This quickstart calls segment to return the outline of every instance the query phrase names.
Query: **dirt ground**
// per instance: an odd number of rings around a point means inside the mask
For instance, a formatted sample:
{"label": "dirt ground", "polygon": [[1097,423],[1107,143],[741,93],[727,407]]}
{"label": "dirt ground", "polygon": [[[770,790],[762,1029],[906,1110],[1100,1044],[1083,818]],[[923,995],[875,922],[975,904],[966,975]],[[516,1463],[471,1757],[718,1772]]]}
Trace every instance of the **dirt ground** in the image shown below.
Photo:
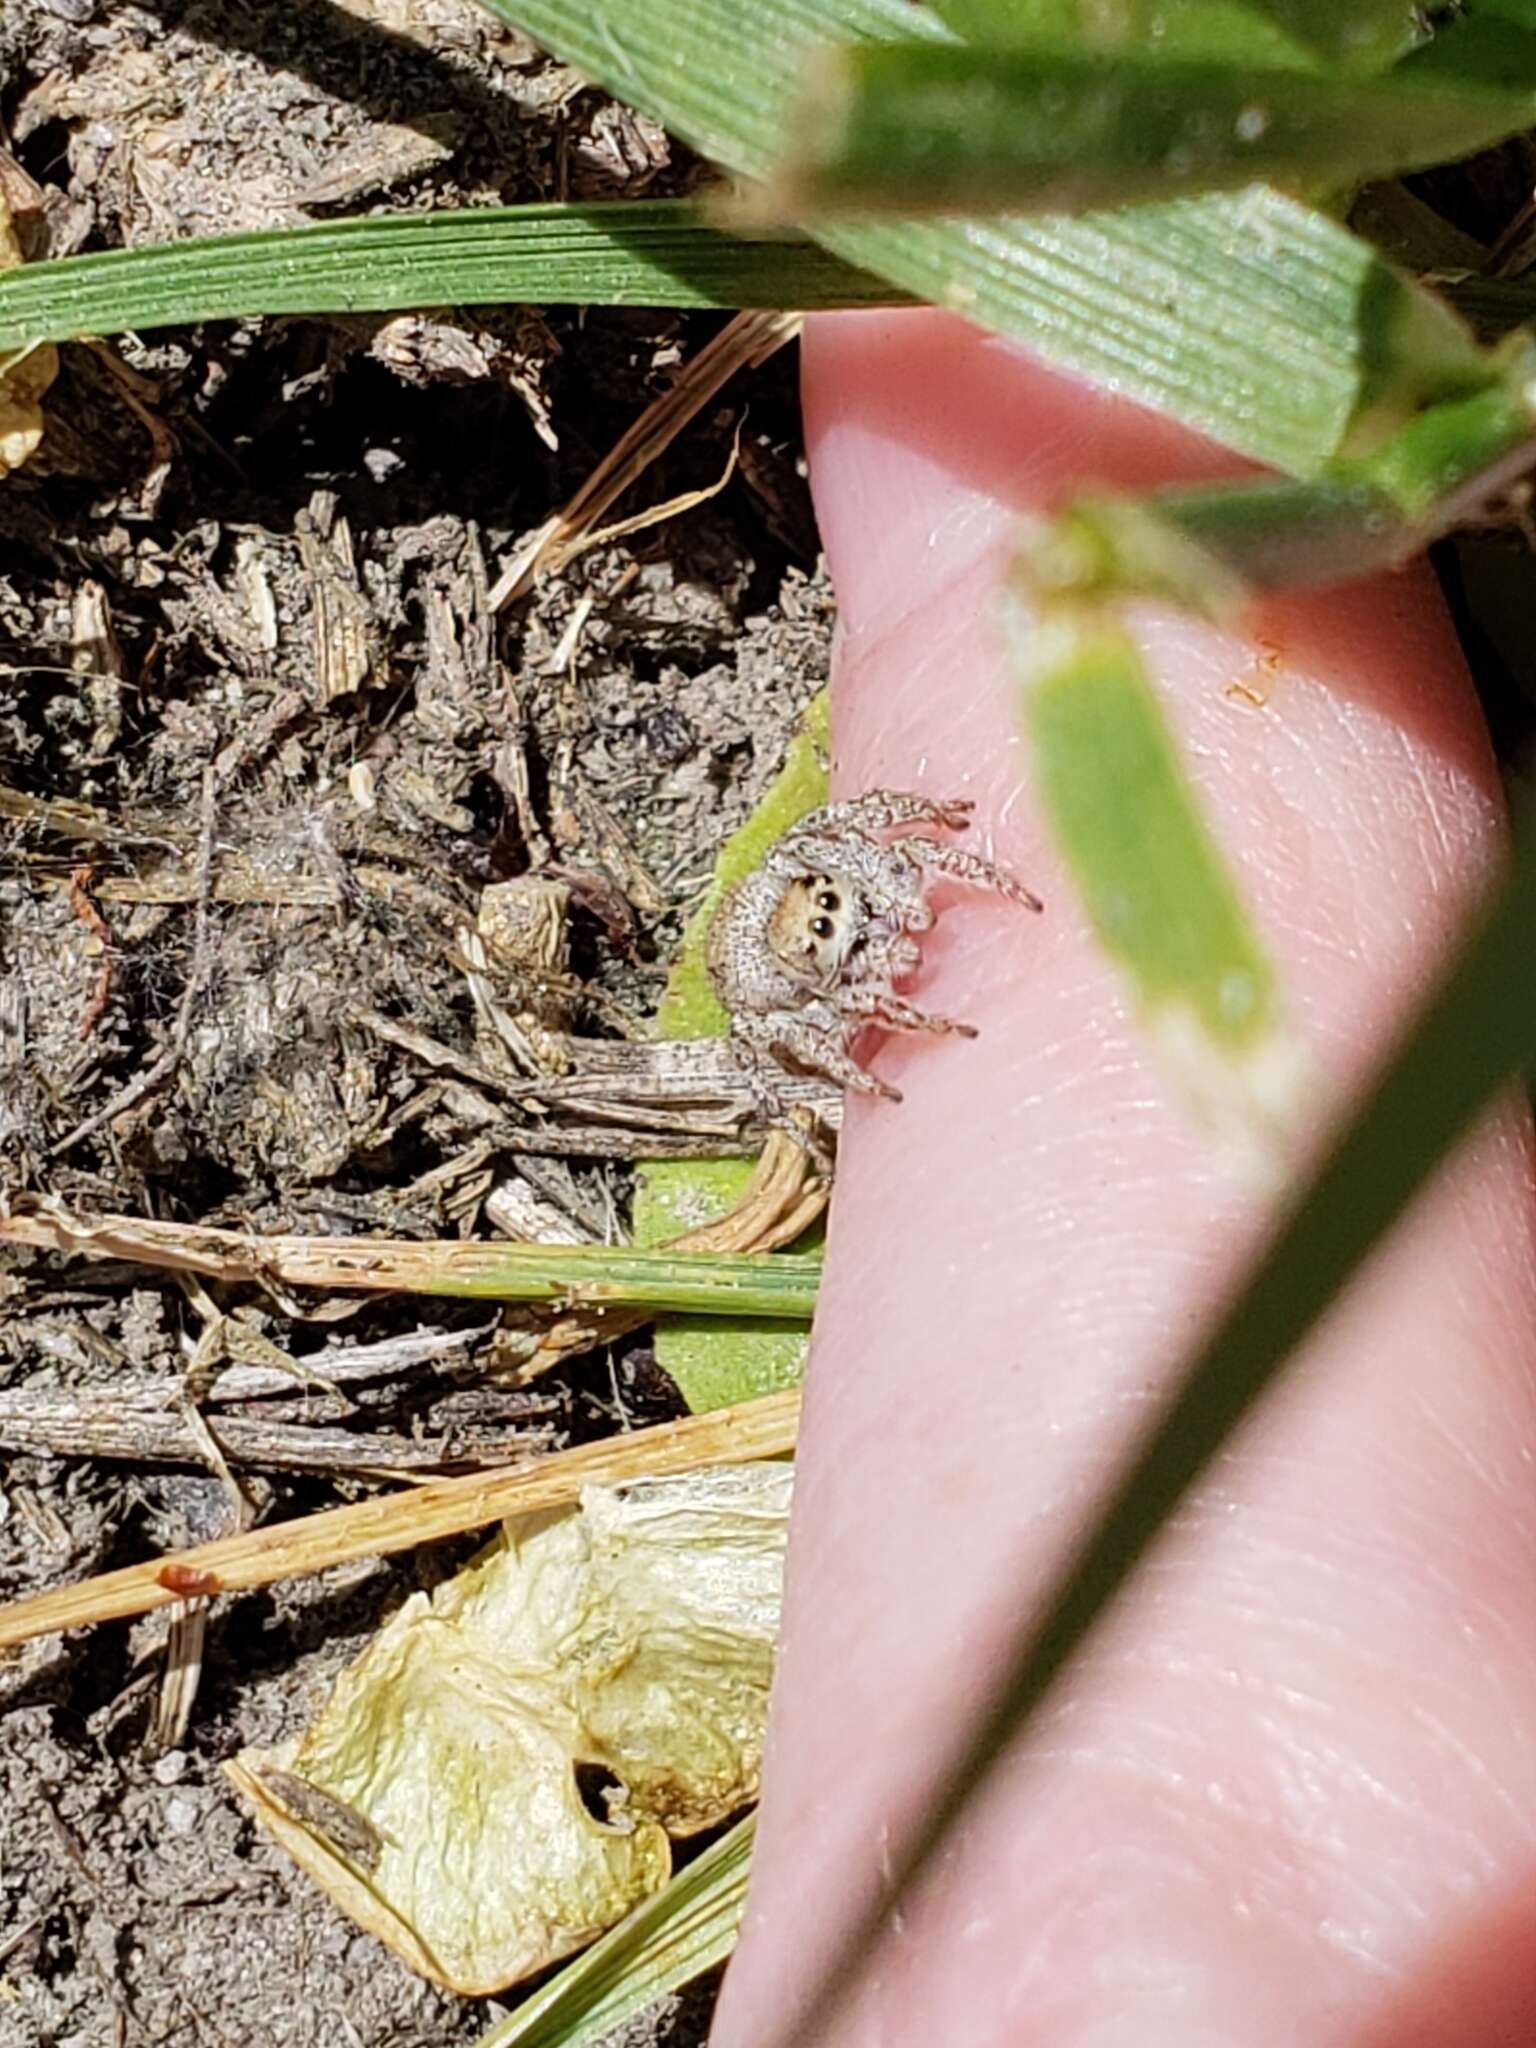
{"label": "dirt ground", "polygon": [[[489,1086],[498,1060],[463,950],[482,886],[534,874],[569,887],[567,1028],[614,1043],[644,1022],[717,847],[775,772],[791,722],[825,675],[831,615],[800,458],[792,350],[732,385],[644,479],[635,498],[654,504],[733,475],[718,495],[660,526],[594,549],[500,612],[489,601],[499,568],[721,322],[657,312],[497,310],[393,319],[251,321],[65,348],[39,455],[0,487],[0,1183],[8,1198],[261,1230],[436,1237],[522,1219],[597,1238],[621,1224],[644,1121],[608,1130],[604,1157]],[[191,1700],[167,1686],[167,1617],[43,1640],[0,1663],[0,2043],[5,2048],[448,2048],[477,2039],[494,2008],[438,1995],[337,1914],[254,1828],[220,1776],[224,1759],[294,1731],[383,1614],[465,1553],[450,1546],[214,1603]],[[676,1398],[640,1341],[573,1362],[528,1390],[493,1380],[491,1318],[472,1307],[275,1296],[16,1250],[0,1256],[0,1597],[13,1597],[233,1528],[363,1497],[386,1455],[449,1471],[670,1412]],[[32,257],[398,207],[686,191],[697,171],[653,130],[460,0],[378,0],[255,10],[240,0],[25,0],[0,12],[0,137],[36,194],[20,225]],[[189,1368],[230,1455],[242,1508],[188,1415]],[[295,1392],[284,1363],[366,1366],[335,1395]],[[699,2038],[697,1999],[671,2037]]]}

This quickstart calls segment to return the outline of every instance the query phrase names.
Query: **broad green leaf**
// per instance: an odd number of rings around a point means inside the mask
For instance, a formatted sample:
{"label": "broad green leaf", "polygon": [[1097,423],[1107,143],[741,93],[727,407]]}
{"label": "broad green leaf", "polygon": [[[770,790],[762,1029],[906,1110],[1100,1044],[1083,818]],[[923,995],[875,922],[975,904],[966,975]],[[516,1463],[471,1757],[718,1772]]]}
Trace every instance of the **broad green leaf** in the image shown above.
{"label": "broad green leaf", "polygon": [[808,242],[792,238],[748,239],[716,231],[685,201],[549,204],[351,219],[320,225],[104,252],[27,265],[0,278],[0,354],[46,342],[196,321],[265,314],[374,313],[435,306],[517,303],[794,308],[892,303],[903,295]]}
{"label": "broad green leaf", "polygon": [[[721,849],[708,891],[689,924],[658,1015],[659,1034],[672,1039],[724,1035],[729,1022],[710,985],[704,962],[704,941],[724,891],[758,865],[769,846],[804,813],[827,800],[827,699],[816,698],[788,749],[783,768],[749,818]],[[804,1333],[773,1324],[691,1318],[685,1322],[663,1317],[657,1324],[656,1354],[695,1412],[733,1404],[799,1381],[808,1344]],[[653,1162],[641,1169],[634,1204],[634,1234],[637,1244],[657,1245],[728,1212],[741,1197],[753,1169],[745,1160]]]}
{"label": "broad green leaf", "polygon": [[734,1947],[745,1906],[756,1815],[748,1815],[669,1881],[668,1885],[481,2037],[475,2048],[596,2048],[629,2021],[726,1958]]}
{"label": "broad green leaf", "polygon": [[759,2048],[801,2048],[838,2039],[837,2012],[862,1958],[889,1918],[898,1916],[1004,1750],[1033,1717],[1189,1493],[1453,1150],[1519,1073],[1536,1074],[1536,1016],[1530,963],[1536,956],[1536,810],[1527,800],[1518,819],[1515,861],[1482,915],[1474,918],[1447,974],[1420,1006],[1378,1079],[1342,1123],[1321,1166],[1296,1193],[1274,1241],[1190,1356],[1144,1435],[1106,1491],[1099,1512],[1034,1613],[1023,1622],[984,1712],[957,1742],[957,1757],[889,1876],[796,2011],[762,2040]]}
{"label": "broad green leaf", "polygon": [[1467,156],[1529,126],[1536,114],[1536,92],[1426,79],[1329,75],[1168,57],[1158,48],[1101,55],[1042,48],[944,47],[917,41],[827,52],[813,67],[795,129],[769,185],[775,204],[788,215],[937,214],[1012,206],[1033,211],[1079,211],[1189,192],[1238,188],[1260,179],[1321,188]]}
{"label": "broad green leaf", "polygon": [[[1476,346],[1456,318],[1327,216],[1260,186],[1233,196],[1181,201],[1077,219],[1011,218],[825,225],[817,238],[858,266],[1026,344],[1041,356],[1160,409],[1269,465],[1308,475],[1346,446],[1368,444],[1412,407],[1465,387],[1482,374]],[[866,40],[950,39],[943,25],[909,0],[484,0],[491,9],[739,175],[764,177],[781,152],[790,105],[812,48]]]}

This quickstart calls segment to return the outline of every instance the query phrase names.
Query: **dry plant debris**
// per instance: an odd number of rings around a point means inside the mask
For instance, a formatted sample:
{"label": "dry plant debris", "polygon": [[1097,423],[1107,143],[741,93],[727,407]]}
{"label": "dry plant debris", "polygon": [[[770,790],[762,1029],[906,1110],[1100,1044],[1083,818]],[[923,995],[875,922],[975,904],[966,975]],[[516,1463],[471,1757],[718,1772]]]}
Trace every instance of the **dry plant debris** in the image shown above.
{"label": "dry plant debris", "polygon": [[479,1558],[431,1594],[416,1594],[369,1644],[301,1739],[275,1750],[245,1749],[228,1769],[260,1819],[339,1905],[426,1975],[463,1994],[495,1992],[585,1945],[667,1881],[671,1839],[715,1826],[756,1795],[792,1480],[787,1466],[754,1465],[583,1491],[578,1507],[510,1525]]}
{"label": "dry plant debris", "polygon": [[[420,1545],[492,1521],[544,1472],[619,1475],[588,1440],[625,1426],[624,1456],[669,1459],[678,1398],[636,1316],[557,1302],[506,1308],[355,1289],[322,1263],[285,1280],[241,1246],[385,1239],[408,1265],[490,1242],[622,1244],[635,1161],[756,1156],[764,1127],[728,1058],[648,1042],[668,963],[721,842],[753,809],[826,668],[832,612],[799,459],[790,327],[649,310],[443,308],[383,318],[254,320],[62,347],[29,459],[0,482],[0,1213],[40,1234],[0,1244],[0,1601],[64,1600],[0,1667],[0,1922],[21,1936],[4,1964],[0,2048],[113,2027],[178,2048],[237,2033],[282,2048],[468,2048],[485,2015],[422,1984],[338,1917],[249,1829],[218,1768],[238,1747],[281,1741],[383,1613],[443,1563]],[[0,8],[0,189],[25,260],[365,210],[687,192],[699,173],[688,155],[466,0],[355,0],[312,19],[209,0],[88,8]],[[723,1246],[772,1244],[825,1196],[793,1161],[773,1154]],[[711,1427],[714,1458],[793,1444],[792,1415]],[[494,585],[565,505],[522,596],[497,605]],[[75,1634],[68,1623],[115,1613],[130,1625]]]}
{"label": "dry plant debris", "polygon": [[485,1526],[498,1519],[565,1505],[588,1483],[612,1483],[788,1454],[797,1441],[800,1399],[796,1389],[707,1414],[629,1432],[539,1458],[527,1469],[436,1480],[409,1491],[219,1539],[9,1603],[0,1610],[0,1650],[66,1630],[139,1615],[189,1596],[236,1591],[313,1574],[360,1559],[383,1557]]}
{"label": "dry plant debris", "polygon": [[[47,344],[8,358],[0,356],[0,478],[24,465],[35,453],[43,437],[44,425],[41,401],[58,374],[58,350]],[[22,251],[4,184],[0,182],[0,271],[22,262]]]}

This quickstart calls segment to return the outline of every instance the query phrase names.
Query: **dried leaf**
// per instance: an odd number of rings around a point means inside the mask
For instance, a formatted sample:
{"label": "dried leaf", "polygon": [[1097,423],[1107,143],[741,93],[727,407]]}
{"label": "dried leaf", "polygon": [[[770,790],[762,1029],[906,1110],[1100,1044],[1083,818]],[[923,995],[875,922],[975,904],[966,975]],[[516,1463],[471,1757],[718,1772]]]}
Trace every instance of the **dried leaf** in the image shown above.
{"label": "dried leaf", "polygon": [[435,1593],[414,1595],[344,1675],[309,1732],[276,1752],[244,1751],[229,1772],[262,1821],[338,1904],[425,1975],[466,1996],[493,1993],[587,1944],[668,1881],[671,1840],[717,1824],[756,1795],[792,1477],[786,1465],[760,1464],[585,1490],[579,1507],[519,1521]]}
{"label": "dried leaf", "polygon": [[[58,372],[58,353],[53,345],[45,343],[0,360],[0,478],[23,465],[37,449],[45,429],[40,401]],[[0,193],[0,272],[21,264],[22,254],[4,193]]]}

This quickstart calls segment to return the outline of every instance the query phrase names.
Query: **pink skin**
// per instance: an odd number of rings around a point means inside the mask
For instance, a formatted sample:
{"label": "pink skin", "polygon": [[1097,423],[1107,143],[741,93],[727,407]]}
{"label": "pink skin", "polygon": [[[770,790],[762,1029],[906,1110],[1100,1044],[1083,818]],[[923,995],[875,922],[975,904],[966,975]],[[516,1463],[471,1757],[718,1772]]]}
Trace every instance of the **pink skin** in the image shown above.
{"label": "pink skin", "polygon": [[[717,2021],[715,2048],[765,2044],[880,1877],[995,1666],[1010,1618],[1038,1595],[1154,1393],[1262,1232],[1264,1205],[1236,1187],[1182,1108],[1083,923],[1035,809],[996,623],[995,588],[1017,515],[1090,480],[1146,485],[1232,466],[1181,430],[1035,367],[940,315],[860,314],[811,322],[804,375],[816,495],[844,619],[834,692],[838,791],[886,785],[978,800],[976,843],[1041,891],[1046,917],[959,892],[927,945],[913,999],[981,1026],[979,1041],[875,1041],[874,1064],[906,1103],[850,1101],[804,1423],[781,1667],[751,1908]],[[830,2036],[840,2048],[1231,2048],[1442,2048],[1468,2011],[1445,1983],[1481,1984],[1497,2016],[1535,2004],[1536,1772],[1536,1293],[1529,1129],[1514,1103],[1492,1120],[1329,1323],[1303,1365],[1203,1487],[1140,1585],[990,1784],[983,1807]],[[1273,606],[1254,641],[1151,615],[1145,633],[1194,775],[1274,954],[1320,1071],[1317,1117],[1375,1061],[1494,855],[1500,819],[1487,740],[1431,577],[1419,571]]]}

